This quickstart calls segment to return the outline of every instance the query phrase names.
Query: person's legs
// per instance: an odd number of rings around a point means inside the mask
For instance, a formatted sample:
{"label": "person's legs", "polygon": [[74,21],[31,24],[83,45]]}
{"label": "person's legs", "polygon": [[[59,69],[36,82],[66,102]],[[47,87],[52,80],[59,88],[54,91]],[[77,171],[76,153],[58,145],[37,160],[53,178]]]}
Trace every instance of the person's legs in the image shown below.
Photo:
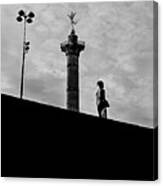
{"label": "person's legs", "polygon": [[101,119],[102,116],[102,112],[101,114],[102,111],[100,106],[98,106],[97,111],[98,109],[98,114]]}
{"label": "person's legs", "polygon": [[101,112],[101,117],[103,118],[107,118],[107,109],[105,107]]}
{"label": "person's legs", "polygon": [[107,120],[107,109],[105,107],[104,112],[105,117]]}

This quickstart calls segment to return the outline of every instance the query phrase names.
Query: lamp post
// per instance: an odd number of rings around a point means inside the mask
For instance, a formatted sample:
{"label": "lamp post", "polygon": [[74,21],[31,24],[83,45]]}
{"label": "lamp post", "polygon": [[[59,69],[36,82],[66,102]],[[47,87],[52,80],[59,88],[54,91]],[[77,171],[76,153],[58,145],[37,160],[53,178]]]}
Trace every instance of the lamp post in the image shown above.
{"label": "lamp post", "polygon": [[33,22],[33,17],[34,19],[35,15],[33,12],[26,13],[25,11],[21,10],[18,13],[18,15],[16,19],[19,23],[20,22],[24,21],[23,34],[23,53],[22,62],[21,75],[20,90],[20,97],[22,100],[23,96],[23,92],[24,76],[25,60],[25,56],[30,48],[29,49],[30,42],[28,41],[26,41],[26,23],[30,23],[29,24]]}

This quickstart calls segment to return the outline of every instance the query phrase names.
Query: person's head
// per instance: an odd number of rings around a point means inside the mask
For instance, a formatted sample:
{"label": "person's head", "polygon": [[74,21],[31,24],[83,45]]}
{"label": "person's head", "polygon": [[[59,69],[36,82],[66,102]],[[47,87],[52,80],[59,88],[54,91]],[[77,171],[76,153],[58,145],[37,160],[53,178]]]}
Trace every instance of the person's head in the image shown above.
{"label": "person's head", "polygon": [[97,82],[97,87],[98,85],[100,89],[103,89],[104,87],[104,82],[100,80]]}

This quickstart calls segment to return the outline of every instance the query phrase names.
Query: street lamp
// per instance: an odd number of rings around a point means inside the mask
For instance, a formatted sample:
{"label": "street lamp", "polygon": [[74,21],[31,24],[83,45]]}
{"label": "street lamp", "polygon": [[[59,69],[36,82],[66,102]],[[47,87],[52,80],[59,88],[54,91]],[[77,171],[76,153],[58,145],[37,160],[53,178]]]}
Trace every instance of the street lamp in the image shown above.
{"label": "street lamp", "polygon": [[23,30],[24,28],[23,35],[23,56],[22,61],[21,76],[20,92],[20,97],[22,100],[23,96],[23,92],[24,76],[25,60],[25,56],[29,50],[30,49],[29,44],[30,46],[30,42],[28,41],[26,41],[26,23],[30,23],[29,24],[33,22],[33,18],[35,17],[35,14],[32,12],[27,13],[22,10],[21,9],[18,13],[18,15],[16,19],[19,23],[20,22],[24,21],[24,26]]}

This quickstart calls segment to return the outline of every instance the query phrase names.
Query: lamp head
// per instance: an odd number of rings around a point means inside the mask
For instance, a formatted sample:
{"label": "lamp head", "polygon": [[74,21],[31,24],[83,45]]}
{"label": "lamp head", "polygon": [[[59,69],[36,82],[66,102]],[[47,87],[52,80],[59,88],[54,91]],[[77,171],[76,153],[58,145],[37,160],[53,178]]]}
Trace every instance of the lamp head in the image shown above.
{"label": "lamp head", "polygon": [[15,19],[19,22],[21,22],[23,20],[21,16],[19,16]]}
{"label": "lamp head", "polygon": [[28,18],[27,21],[27,23],[32,23],[32,19],[30,18]]}
{"label": "lamp head", "polygon": [[36,15],[32,12],[29,12],[28,17],[30,18],[34,18],[35,16]]}
{"label": "lamp head", "polygon": [[24,16],[25,14],[26,13],[22,10],[21,10],[17,13],[21,16]]}
{"label": "lamp head", "polygon": [[30,42],[28,41],[27,40],[26,45],[30,45]]}

